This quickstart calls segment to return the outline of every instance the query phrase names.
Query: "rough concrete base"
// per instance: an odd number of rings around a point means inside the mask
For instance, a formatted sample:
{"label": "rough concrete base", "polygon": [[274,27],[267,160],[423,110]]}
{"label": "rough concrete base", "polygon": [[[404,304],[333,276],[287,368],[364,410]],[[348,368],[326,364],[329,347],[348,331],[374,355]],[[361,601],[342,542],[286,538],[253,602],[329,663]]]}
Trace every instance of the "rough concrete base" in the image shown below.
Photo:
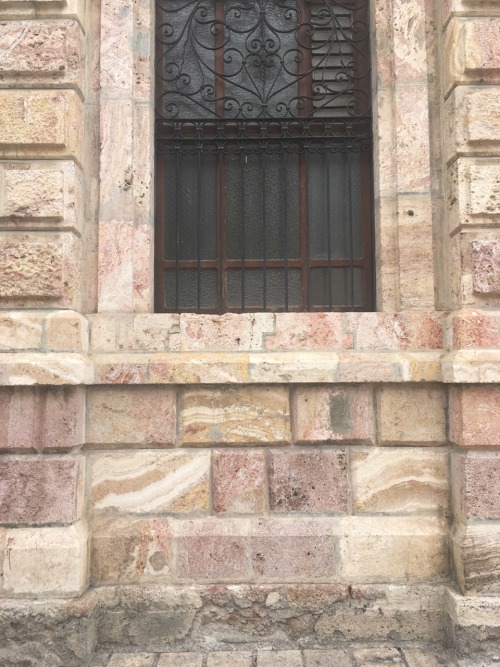
{"label": "rough concrete base", "polygon": [[336,585],[291,584],[250,586],[226,585],[198,586],[133,586],[103,587],[87,593],[77,601],[49,601],[45,602],[4,600],[0,602],[0,666],[5,667],[88,667],[94,650],[115,651],[145,651],[155,653],[167,651],[213,651],[234,648],[313,649],[347,645],[354,642],[425,643],[456,647],[459,657],[494,661],[500,652],[500,600],[493,598],[466,598],[443,586],[364,586],[356,588]]}

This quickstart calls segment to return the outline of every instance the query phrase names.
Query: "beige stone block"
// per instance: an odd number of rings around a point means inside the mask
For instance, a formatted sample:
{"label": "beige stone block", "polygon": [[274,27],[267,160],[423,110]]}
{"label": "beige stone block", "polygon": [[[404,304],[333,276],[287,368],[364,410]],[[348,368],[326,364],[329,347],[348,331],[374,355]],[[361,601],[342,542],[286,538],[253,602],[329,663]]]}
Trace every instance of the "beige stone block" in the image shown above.
{"label": "beige stone block", "polygon": [[29,91],[11,90],[2,90],[0,94],[0,157],[7,158],[38,157],[41,153],[44,157],[74,157],[77,161],[81,159],[83,128],[83,105],[81,99],[76,92],[71,90],[51,91],[33,90]]}
{"label": "beige stone block", "polygon": [[497,153],[500,147],[500,88],[491,86],[474,87],[470,86],[458,86],[453,90],[445,104],[445,158],[449,161],[458,156],[465,155],[488,157]]}
{"label": "beige stone block", "polygon": [[352,661],[347,649],[332,649],[310,650],[306,649],[303,653],[304,659],[304,667],[352,667]]}
{"label": "beige stone block", "polygon": [[35,234],[2,233],[0,237],[0,303],[13,307],[39,307],[42,303],[46,307],[54,306],[73,307],[77,304],[78,269],[80,261],[80,241],[72,233],[50,234],[39,235]]}
{"label": "beige stone block", "polygon": [[356,667],[371,667],[374,665],[391,665],[397,667],[405,667],[407,664],[403,659],[397,648],[390,646],[377,646],[379,647],[361,648],[357,648],[353,651]]}
{"label": "beige stone block", "polygon": [[0,227],[19,230],[35,227],[40,230],[50,228],[80,230],[82,226],[83,210],[82,174],[79,168],[71,161],[45,162],[35,161],[31,162],[5,163],[0,166],[0,180],[4,178],[4,197],[0,199]]}
{"label": "beige stone block", "polygon": [[100,454],[92,455],[90,461],[91,489],[90,500],[92,508],[96,511],[110,511],[139,514],[167,512],[174,513],[206,513],[208,509],[210,458],[210,451],[175,450],[166,452],[141,451]]}
{"label": "beige stone block", "polygon": [[148,653],[114,653],[108,663],[107,667],[154,667],[156,659],[156,655]]}
{"label": "beige stone block", "polygon": [[0,357],[0,385],[10,386],[29,385],[79,385],[93,382],[93,377],[92,367],[88,359],[83,355],[71,353],[52,353],[17,352],[13,353],[3,353]]}
{"label": "beige stone block", "polygon": [[100,56],[101,65],[100,80],[100,87],[103,95],[114,98],[132,96],[134,77],[134,50],[130,47],[134,39],[134,7],[136,3],[132,3],[127,0],[109,0],[102,5],[101,18],[101,33]]}
{"label": "beige stone block", "polygon": [[80,26],[76,20],[57,21],[11,21],[0,25],[0,75],[3,87],[24,86],[28,80],[32,86],[55,88],[61,86],[82,88],[84,69],[84,51],[83,34]]}
{"label": "beige stone block", "polygon": [[433,511],[443,513],[448,511],[448,455],[446,451],[436,451],[401,448],[389,449],[377,448],[372,450],[356,451],[351,452],[351,476],[353,492],[353,505],[356,512],[374,512],[395,514]]}
{"label": "beige stone block", "polygon": [[0,18],[16,19],[55,18],[73,18],[78,19],[82,24],[84,21],[84,0],[2,0],[0,3]]}
{"label": "beige stone block", "polygon": [[88,352],[88,322],[86,318],[78,313],[70,311],[61,311],[48,314],[45,320],[44,343],[47,350],[59,352]]}
{"label": "beige stone block", "polygon": [[427,517],[358,517],[342,519],[339,537],[339,553],[341,561],[340,571],[342,580],[361,583],[403,583],[447,580],[448,573],[447,526],[439,520]]}
{"label": "beige stone block", "polygon": [[187,352],[198,351],[240,351],[263,350],[266,334],[274,333],[274,315],[270,313],[240,314],[229,313],[222,316],[184,314],[180,315],[180,351]]}
{"label": "beige stone block", "polygon": [[500,527],[498,523],[485,523],[476,525],[456,525],[452,535],[452,551],[456,581],[462,594],[485,595],[500,595]]}
{"label": "beige stone block", "polygon": [[446,443],[446,422],[445,418],[446,398],[444,390],[438,386],[423,387],[399,386],[384,386],[378,392],[377,403],[378,439],[380,443],[385,445],[396,444],[437,445]]}
{"label": "beige stone block", "polygon": [[4,559],[4,592],[12,596],[35,597],[43,596],[66,597],[79,596],[87,587],[87,529],[80,523],[67,527],[51,527],[10,529],[6,531],[6,547]]}
{"label": "beige stone block", "polygon": [[470,17],[475,16],[500,16],[500,8],[497,0],[443,0],[442,5],[442,17],[444,25],[452,16],[466,16]]}
{"label": "beige stone block", "polygon": [[397,175],[398,191],[408,193],[424,193],[430,190],[430,169],[429,136],[428,131],[429,123],[428,112],[429,114],[428,85],[422,83],[396,89],[395,93],[397,134],[396,139],[397,161],[398,168]]}
{"label": "beige stone block", "polygon": [[208,654],[207,661],[207,667],[252,667],[253,663],[252,653],[248,651],[221,651],[219,652],[213,652]]}
{"label": "beige stone block", "polygon": [[135,227],[131,222],[113,221],[111,222],[101,222],[99,226],[99,248],[98,287],[99,311],[124,312],[129,312],[133,310],[134,280],[134,243]]}
{"label": "beige stone block", "polygon": [[92,585],[166,582],[171,579],[172,532],[168,519],[133,519],[128,518],[112,518],[94,519],[91,528],[91,576]]}
{"label": "beige stone block", "polygon": [[157,667],[202,667],[203,659],[203,653],[184,652],[182,653],[168,653],[161,655]]}
{"label": "beige stone block", "polygon": [[500,82],[500,60],[498,56],[498,44],[500,40],[500,20],[496,18],[479,18],[469,19],[453,18],[448,25],[446,30],[443,61],[445,65],[445,94],[449,92],[454,85],[461,84],[473,84],[496,83]]}
{"label": "beige stone block", "polygon": [[285,386],[275,387],[243,387],[184,389],[180,395],[179,418],[179,444],[190,445],[240,444],[287,444],[291,441],[288,390]]}
{"label": "beige stone block", "polygon": [[275,667],[280,664],[285,665],[288,667],[302,667],[302,659],[301,652],[297,650],[276,651],[272,650],[263,650],[258,652],[257,659],[257,667]]}
{"label": "beige stone block", "polygon": [[373,393],[371,387],[335,385],[327,388],[321,387],[303,387],[297,389],[293,397],[294,425],[294,440],[301,443],[330,442],[353,442],[357,443],[372,442],[374,438],[373,409]]}
{"label": "beige stone block", "polygon": [[447,206],[449,222],[449,230],[451,234],[462,226],[477,225],[485,226],[497,224],[500,219],[500,161],[493,158],[484,158],[480,160],[471,158],[459,158],[447,171]]}
{"label": "beige stone block", "polygon": [[410,2],[396,0],[393,9],[393,15],[390,21],[393,25],[394,35],[394,63],[395,73],[399,81],[407,83],[424,81],[427,76],[426,21],[425,4],[417,0],[410,0]]}
{"label": "beige stone block", "polygon": [[94,352],[141,351],[148,352],[161,352],[179,348],[180,326],[179,328],[180,314],[164,314],[156,313],[150,314],[112,315],[100,314],[88,316],[91,332],[91,347]]}
{"label": "beige stone block", "polygon": [[87,407],[87,442],[91,445],[103,445],[107,447],[119,445],[132,445],[144,447],[174,445],[176,440],[176,398],[175,391],[168,388],[156,387],[130,387],[122,388],[93,387],[88,390]]}
{"label": "beige stone block", "polygon": [[45,318],[45,313],[11,311],[11,312],[4,311],[0,313],[0,351],[4,352],[20,350],[36,350],[41,348],[42,344],[43,325]]}

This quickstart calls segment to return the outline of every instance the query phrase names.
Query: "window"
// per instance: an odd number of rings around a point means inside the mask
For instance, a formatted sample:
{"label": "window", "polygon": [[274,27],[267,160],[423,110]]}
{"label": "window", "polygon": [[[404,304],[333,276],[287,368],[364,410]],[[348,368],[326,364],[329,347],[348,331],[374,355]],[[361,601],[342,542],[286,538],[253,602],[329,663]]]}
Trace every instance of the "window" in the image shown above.
{"label": "window", "polygon": [[156,306],[158,311],[214,313],[264,311],[372,310],[373,304],[372,253],[372,175],[368,0],[157,0],[156,67]]}

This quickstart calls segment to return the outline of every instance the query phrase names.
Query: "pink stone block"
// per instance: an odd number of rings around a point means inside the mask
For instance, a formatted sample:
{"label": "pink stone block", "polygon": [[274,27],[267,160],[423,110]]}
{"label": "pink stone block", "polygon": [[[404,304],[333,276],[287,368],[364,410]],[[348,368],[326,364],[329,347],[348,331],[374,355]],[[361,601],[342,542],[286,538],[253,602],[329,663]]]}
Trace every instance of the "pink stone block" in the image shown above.
{"label": "pink stone block", "polygon": [[40,451],[65,451],[84,444],[85,401],[84,392],[81,388],[43,388],[19,387],[17,388],[0,388],[0,450],[15,451],[35,450]]}
{"label": "pink stone block", "polygon": [[355,313],[347,315],[348,327],[353,331],[355,338],[355,348],[361,350],[416,350],[439,349],[443,347],[443,334],[440,314],[434,313],[416,313]]}
{"label": "pink stone block", "polygon": [[452,465],[453,481],[452,487],[456,514],[465,521],[469,519],[500,519],[500,455],[496,453],[469,453],[454,456]]}
{"label": "pink stone block", "polygon": [[254,528],[250,543],[252,565],[255,576],[260,580],[276,580],[281,582],[306,580],[311,581],[328,579],[334,575],[335,559],[334,540],[330,524],[324,520],[314,521],[303,519],[288,521],[269,519],[261,519]]}
{"label": "pink stone block", "polygon": [[429,124],[427,82],[425,84],[398,88],[395,93],[396,105],[397,140],[398,184],[400,192],[411,193],[423,193],[428,191],[430,187]]}
{"label": "pink stone block", "polygon": [[500,241],[492,240],[480,240],[472,242],[473,288],[474,292],[482,294],[500,294]]}
{"label": "pink stone block", "polygon": [[99,311],[122,311],[127,312],[133,310],[133,240],[135,229],[133,225],[125,222],[101,222],[99,229],[99,275],[98,279]]}
{"label": "pink stone block", "polygon": [[329,442],[352,442],[358,443],[373,442],[374,438],[373,398],[371,388],[366,386],[355,386],[337,385],[328,387],[301,387],[296,390],[293,401],[295,440],[300,443]]}
{"label": "pink stone block", "polygon": [[222,316],[187,314],[182,314],[180,318],[180,333],[181,351],[260,351],[264,349],[264,342],[266,335],[272,334],[274,327],[274,315],[270,313],[237,314],[230,313]]}
{"label": "pink stone block", "polygon": [[226,512],[245,513],[263,512],[265,508],[265,453],[260,450],[215,450],[213,461],[213,505],[215,512],[220,513]]}
{"label": "pink stone block", "polygon": [[493,348],[499,346],[499,332],[497,322],[495,317],[485,312],[475,309],[470,309],[462,311],[454,316],[452,322],[452,348],[471,348],[478,347]]}
{"label": "pink stone block", "polygon": [[453,387],[450,393],[450,405],[451,439],[455,444],[468,448],[491,448],[500,447],[500,386],[495,385]]}
{"label": "pink stone block", "polygon": [[177,539],[177,574],[182,579],[211,582],[228,581],[244,581],[249,579],[249,568],[247,560],[246,547],[247,539],[241,533],[240,527],[230,521],[216,520],[189,521],[183,522],[177,529],[179,533]]}
{"label": "pink stone block", "polygon": [[353,349],[353,335],[348,331],[344,331],[343,322],[343,313],[277,313],[275,335],[266,336],[266,350],[312,350],[335,349]]}
{"label": "pink stone block", "polygon": [[41,459],[29,457],[15,458],[5,457],[0,460],[0,523],[17,525],[64,524],[74,523],[79,517],[81,497],[83,493],[82,462],[81,458],[52,458]]}
{"label": "pink stone block", "polygon": [[328,451],[313,449],[294,451],[270,451],[270,506],[272,511],[281,512],[348,512],[348,493],[347,464],[345,451]]}

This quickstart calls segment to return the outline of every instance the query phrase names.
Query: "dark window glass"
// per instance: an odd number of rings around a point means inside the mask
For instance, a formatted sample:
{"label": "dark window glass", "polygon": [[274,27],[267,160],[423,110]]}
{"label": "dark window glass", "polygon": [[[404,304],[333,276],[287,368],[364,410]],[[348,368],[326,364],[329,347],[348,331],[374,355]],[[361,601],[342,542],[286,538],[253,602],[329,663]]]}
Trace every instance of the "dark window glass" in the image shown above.
{"label": "dark window glass", "polygon": [[372,310],[372,184],[368,0],[156,0],[156,194],[157,198],[156,303],[158,311],[215,312],[269,310]]}

